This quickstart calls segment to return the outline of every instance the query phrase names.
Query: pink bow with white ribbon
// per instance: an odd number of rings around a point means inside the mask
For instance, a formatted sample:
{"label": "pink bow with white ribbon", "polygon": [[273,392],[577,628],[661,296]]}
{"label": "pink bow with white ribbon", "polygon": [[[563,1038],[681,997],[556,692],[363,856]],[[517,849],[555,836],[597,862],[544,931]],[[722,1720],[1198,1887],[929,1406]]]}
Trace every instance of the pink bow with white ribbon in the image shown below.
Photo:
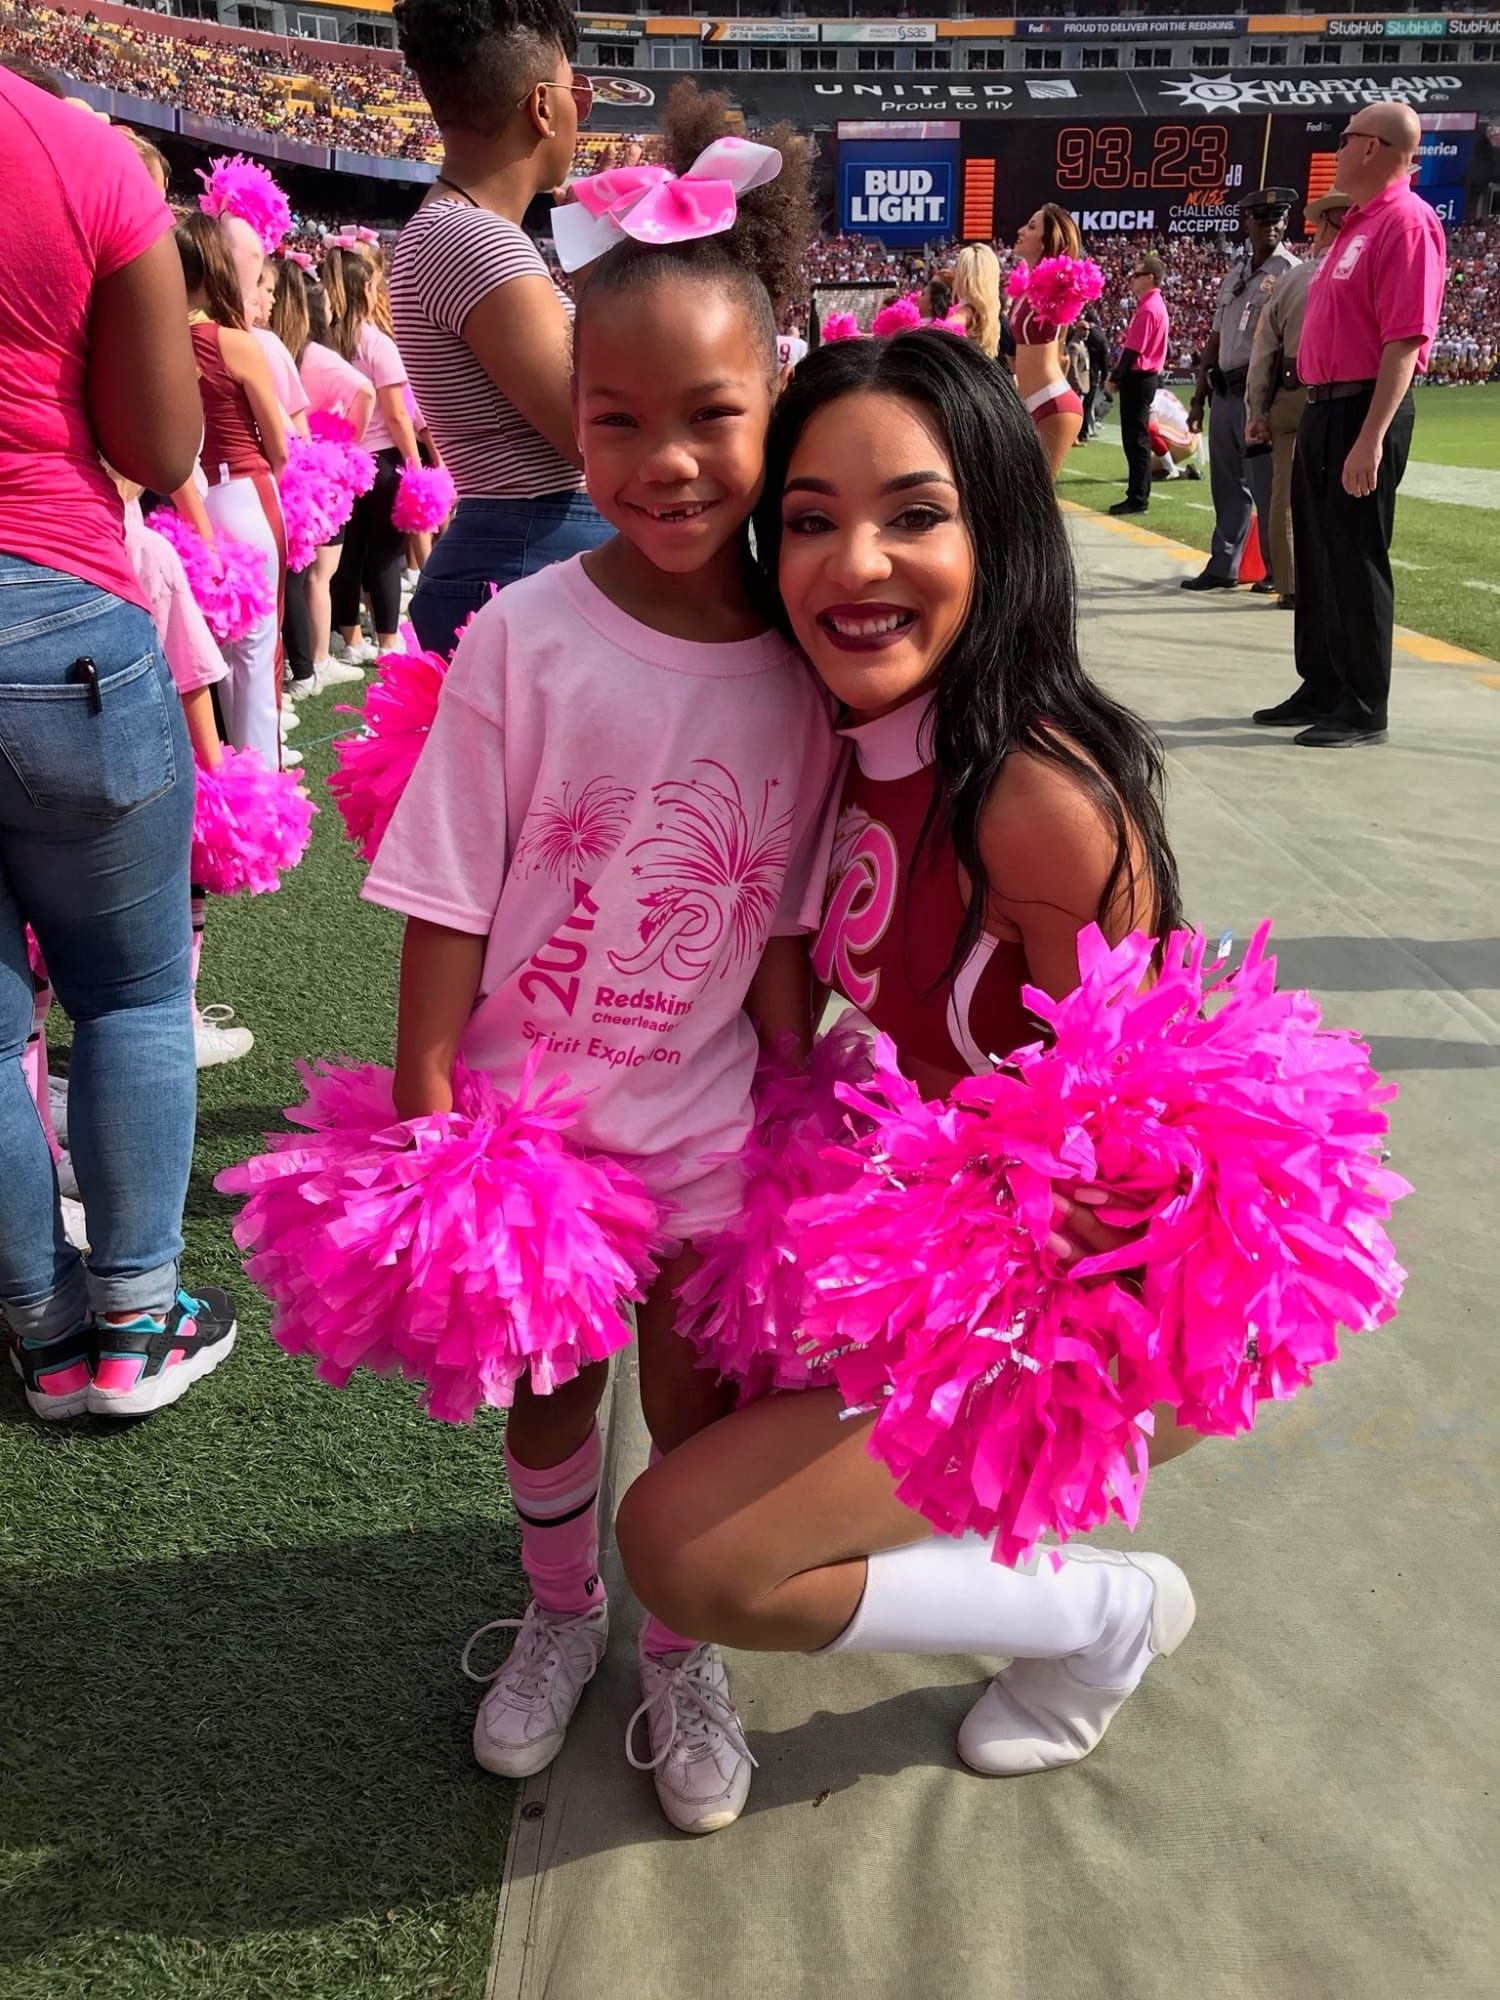
{"label": "pink bow with white ribbon", "polygon": [[305,272],[314,269],[314,259],[307,253],[297,250],[284,250],[280,253],[285,261],[294,264]]}
{"label": "pink bow with white ribbon", "polygon": [[624,238],[655,246],[695,241],[728,231],[736,221],[738,197],[777,178],[783,163],[778,150],[731,135],[712,143],[681,177],[663,166],[647,165],[614,169],[573,182],[573,201],[555,208],[550,221],[561,268],[570,273],[591,263]]}

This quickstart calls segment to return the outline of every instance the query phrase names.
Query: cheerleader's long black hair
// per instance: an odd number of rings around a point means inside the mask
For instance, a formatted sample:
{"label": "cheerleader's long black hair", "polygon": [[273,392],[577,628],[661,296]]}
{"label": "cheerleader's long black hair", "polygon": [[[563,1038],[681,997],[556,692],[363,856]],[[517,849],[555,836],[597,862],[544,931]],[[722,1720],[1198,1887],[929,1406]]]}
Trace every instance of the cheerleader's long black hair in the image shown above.
{"label": "cheerleader's long black hair", "polygon": [[[911,873],[948,841],[973,888],[946,975],[951,977],[970,955],[983,930],[990,883],[979,843],[983,809],[1007,756],[1020,748],[1067,771],[1094,802],[1115,836],[1113,865],[1095,913],[1103,929],[1117,928],[1120,909],[1132,910],[1161,938],[1182,922],[1178,875],[1163,823],[1163,752],[1150,728],[1093,682],[1080,661],[1076,632],[1076,587],[1071,551],[1034,427],[999,365],[951,334],[920,331],[885,340],[847,340],[821,348],[800,365],[777,405],[768,440],[766,488],[755,518],[757,548],[768,587],[775,587],[782,533],[781,496],[796,443],[812,417],[837,399],[861,392],[887,393],[917,408],[939,428],[957,483],[961,513],[974,547],[974,594],[962,629],[934,671],[930,711],[934,787]],[[793,636],[782,606],[781,629]]]}

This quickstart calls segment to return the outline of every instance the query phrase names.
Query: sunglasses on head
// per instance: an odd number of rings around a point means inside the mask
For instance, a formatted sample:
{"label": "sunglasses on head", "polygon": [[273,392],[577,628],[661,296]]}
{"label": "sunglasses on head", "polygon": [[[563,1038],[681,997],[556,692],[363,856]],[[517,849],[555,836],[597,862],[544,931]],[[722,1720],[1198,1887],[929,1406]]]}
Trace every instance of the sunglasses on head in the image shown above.
{"label": "sunglasses on head", "polygon": [[569,84],[563,84],[555,79],[544,79],[532,85],[522,99],[517,101],[517,108],[528,104],[539,89],[562,89],[572,96],[576,108],[577,120],[580,125],[586,122],[592,111],[595,95],[593,82],[589,77],[575,76]]}

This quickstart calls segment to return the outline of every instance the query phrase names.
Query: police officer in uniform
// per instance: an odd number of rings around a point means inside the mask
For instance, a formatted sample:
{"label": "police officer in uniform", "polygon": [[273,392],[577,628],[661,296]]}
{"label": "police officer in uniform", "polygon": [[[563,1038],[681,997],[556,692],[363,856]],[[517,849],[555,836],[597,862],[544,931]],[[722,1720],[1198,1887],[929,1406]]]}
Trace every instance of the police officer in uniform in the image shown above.
{"label": "police officer in uniform", "polygon": [[[1209,427],[1210,471],[1215,520],[1209,563],[1200,574],[1184,579],[1181,587],[1194,592],[1237,588],[1239,562],[1251,527],[1252,506],[1263,524],[1262,543],[1267,544],[1271,502],[1272,463],[1265,447],[1251,447],[1248,458],[1245,436],[1245,391],[1251,352],[1260,316],[1279,283],[1300,261],[1283,241],[1290,208],[1301,198],[1295,189],[1272,186],[1248,195],[1237,204],[1248,238],[1221,285],[1211,333],[1201,357],[1188,422],[1195,431],[1202,428],[1206,400],[1213,391]],[[1271,575],[1253,587],[1261,594],[1273,594],[1276,585]]]}

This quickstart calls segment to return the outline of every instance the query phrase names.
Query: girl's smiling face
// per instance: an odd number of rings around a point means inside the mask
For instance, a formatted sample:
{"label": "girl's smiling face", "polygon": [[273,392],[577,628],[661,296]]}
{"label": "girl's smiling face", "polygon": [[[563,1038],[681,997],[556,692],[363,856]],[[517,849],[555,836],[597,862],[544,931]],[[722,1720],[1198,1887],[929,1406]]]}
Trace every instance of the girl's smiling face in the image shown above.
{"label": "girl's smiling face", "polygon": [[871,717],[897,705],[929,681],[963,626],[973,596],[976,555],[961,513],[953,465],[936,421],[924,408],[887,392],[861,389],[826,405],[807,422],[792,452],[781,502],[780,592],[798,643],[830,691],[858,716]]}
{"label": "girl's smiling face", "polygon": [[737,297],[681,277],[666,279],[610,294],[607,311],[584,312],[574,387],[576,418],[589,496],[602,515],[660,571],[685,575],[706,566],[743,527],[762,489],[772,388],[769,360],[748,326]]}

